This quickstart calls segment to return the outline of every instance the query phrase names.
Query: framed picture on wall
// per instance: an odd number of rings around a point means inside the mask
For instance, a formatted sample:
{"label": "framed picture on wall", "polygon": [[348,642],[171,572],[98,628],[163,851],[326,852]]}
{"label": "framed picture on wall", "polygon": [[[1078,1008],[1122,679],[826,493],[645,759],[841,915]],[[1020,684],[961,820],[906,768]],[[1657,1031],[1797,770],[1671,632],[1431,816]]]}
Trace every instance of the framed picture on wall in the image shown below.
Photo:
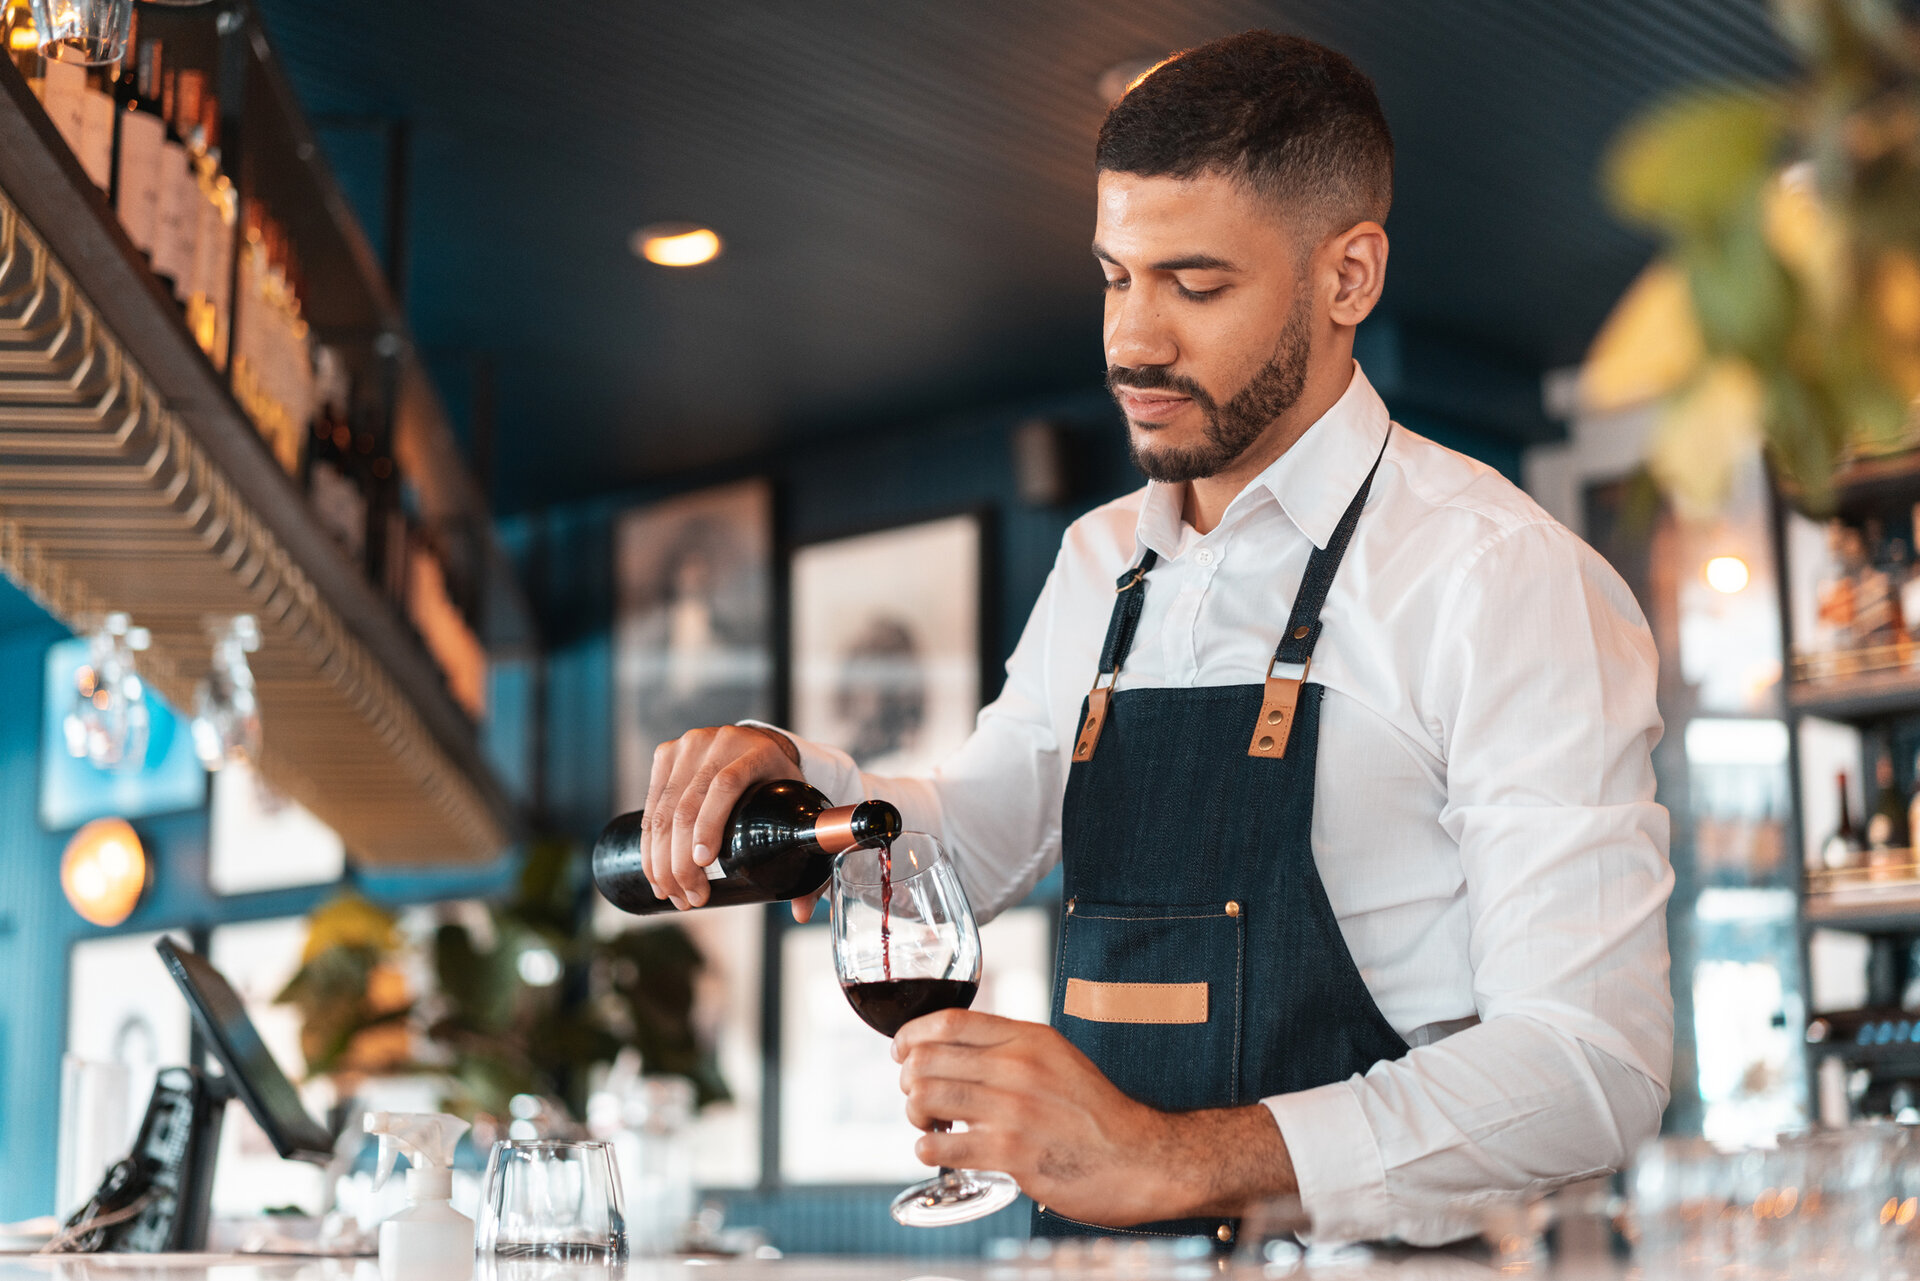
{"label": "framed picture on wall", "polygon": [[616,804],[623,811],[643,807],[654,748],[692,728],[770,717],[773,710],[772,611],[772,499],[768,482],[751,480],[682,496],[623,514],[616,527],[614,555],[615,591],[614,660]]}
{"label": "framed picture on wall", "polygon": [[982,690],[982,518],[964,514],[810,544],[794,551],[791,570],[792,721],[797,734],[844,749],[864,768],[882,773],[907,772],[935,765],[967,738],[980,707]]}

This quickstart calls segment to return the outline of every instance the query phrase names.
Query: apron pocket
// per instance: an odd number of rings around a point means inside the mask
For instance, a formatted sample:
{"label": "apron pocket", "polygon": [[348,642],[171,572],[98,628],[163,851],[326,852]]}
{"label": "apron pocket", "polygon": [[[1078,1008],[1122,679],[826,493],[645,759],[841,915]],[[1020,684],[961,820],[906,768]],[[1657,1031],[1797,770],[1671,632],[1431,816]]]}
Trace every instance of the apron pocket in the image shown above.
{"label": "apron pocket", "polygon": [[1166,1111],[1236,1105],[1239,1101],[1244,921],[1238,904],[1139,907],[1075,901],[1063,918],[1053,1024],[1127,1096]]}

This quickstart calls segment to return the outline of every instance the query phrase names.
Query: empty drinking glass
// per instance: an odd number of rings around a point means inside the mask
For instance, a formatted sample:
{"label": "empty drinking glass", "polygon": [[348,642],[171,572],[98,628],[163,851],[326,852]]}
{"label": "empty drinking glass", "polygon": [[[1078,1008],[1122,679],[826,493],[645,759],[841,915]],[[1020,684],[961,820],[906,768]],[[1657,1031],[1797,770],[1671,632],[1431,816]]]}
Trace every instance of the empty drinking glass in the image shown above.
{"label": "empty drinking glass", "polygon": [[103,65],[119,61],[125,53],[132,20],[133,0],[29,0],[36,30],[40,33],[41,53],[48,58],[88,65]]}
{"label": "empty drinking glass", "polygon": [[624,1263],[627,1256],[627,1240],[618,1177],[608,1144],[596,1141],[506,1140],[494,1145],[485,1177],[476,1232],[476,1252],[485,1259],[592,1264]]}

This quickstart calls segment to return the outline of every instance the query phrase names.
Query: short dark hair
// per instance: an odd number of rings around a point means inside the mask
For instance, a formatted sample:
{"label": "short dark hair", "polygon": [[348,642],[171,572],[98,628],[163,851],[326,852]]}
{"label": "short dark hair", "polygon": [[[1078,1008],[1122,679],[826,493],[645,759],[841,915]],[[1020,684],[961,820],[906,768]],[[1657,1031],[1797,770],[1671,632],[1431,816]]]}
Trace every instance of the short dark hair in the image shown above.
{"label": "short dark hair", "polygon": [[1301,37],[1253,29],[1181,52],[1144,75],[1110,110],[1100,131],[1095,157],[1098,170],[1186,179],[1212,172],[1239,178],[1257,193],[1306,214],[1313,241],[1364,220],[1385,221],[1392,197],[1393,141],[1372,82],[1345,54]]}

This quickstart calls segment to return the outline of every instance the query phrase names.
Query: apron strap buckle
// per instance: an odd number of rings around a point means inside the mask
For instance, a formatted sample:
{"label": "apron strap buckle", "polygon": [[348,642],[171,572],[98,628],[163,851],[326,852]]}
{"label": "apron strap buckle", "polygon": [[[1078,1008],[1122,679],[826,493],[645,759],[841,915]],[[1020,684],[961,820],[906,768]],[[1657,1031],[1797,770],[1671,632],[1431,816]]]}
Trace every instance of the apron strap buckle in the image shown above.
{"label": "apron strap buckle", "polygon": [[1107,719],[1108,706],[1117,672],[1097,674],[1094,684],[1087,697],[1087,707],[1077,734],[1071,760],[1078,763],[1090,760],[1094,753],[1101,732]]}
{"label": "apron strap buckle", "polygon": [[1298,702],[1300,686],[1305,682],[1310,665],[1310,659],[1297,664],[1275,662],[1271,664],[1265,683],[1264,697],[1250,743],[1248,755],[1255,758],[1279,759],[1284,757]]}

